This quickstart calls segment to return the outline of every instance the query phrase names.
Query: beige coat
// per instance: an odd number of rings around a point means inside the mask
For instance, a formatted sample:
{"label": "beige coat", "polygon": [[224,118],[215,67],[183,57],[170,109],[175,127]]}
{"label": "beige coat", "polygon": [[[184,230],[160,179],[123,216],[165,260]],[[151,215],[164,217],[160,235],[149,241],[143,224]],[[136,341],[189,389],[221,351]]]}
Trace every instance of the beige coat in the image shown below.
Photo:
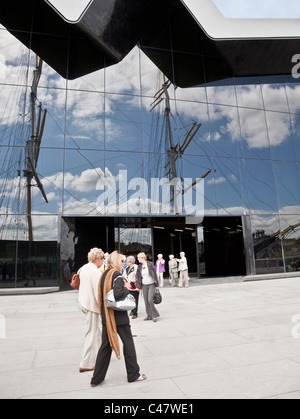
{"label": "beige coat", "polygon": [[102,274],[96,266],[96,265],[92,263],[88,263],[81,268],[78,272],[80,276],[80,284],[79,295],[78,300],[79,304],[87,310],[95,313],[99,313],[98,298],[98,286],[100,278]]}

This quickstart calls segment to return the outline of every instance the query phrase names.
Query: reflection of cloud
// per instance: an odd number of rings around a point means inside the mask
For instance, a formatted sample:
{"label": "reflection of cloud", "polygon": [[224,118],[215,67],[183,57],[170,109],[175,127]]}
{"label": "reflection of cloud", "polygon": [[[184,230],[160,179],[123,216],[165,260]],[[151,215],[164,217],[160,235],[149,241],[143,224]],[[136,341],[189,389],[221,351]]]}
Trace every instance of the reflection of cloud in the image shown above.
{"label": "reflection of cloud", "polygon": [[233,174],[230,174],[227,178],[223,177],[215,178],[217,179],[211,178],[213,179],[208,180],[207,184],[209,185],[220,184],[228,182],[235,182],[237,181],[237,177]]}

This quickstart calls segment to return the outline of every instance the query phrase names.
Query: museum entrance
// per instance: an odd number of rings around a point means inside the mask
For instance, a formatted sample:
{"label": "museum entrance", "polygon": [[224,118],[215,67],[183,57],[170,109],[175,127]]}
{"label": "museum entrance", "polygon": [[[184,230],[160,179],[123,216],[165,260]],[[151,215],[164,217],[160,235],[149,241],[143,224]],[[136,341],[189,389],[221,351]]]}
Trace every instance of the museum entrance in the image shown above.
{"label": "museum entrance", "polygon": [[[132,255],[136,257],[138,253],[144,252],[150,261],[155,262],[158,254],[162,254],[167,262],[171,253],[179,259],[179,252],[184,251],[188,260],[189,272],[190,277],[242,276],[246,274],[246,269],[242,221],[242,217],[206,217],[200,225],[186,224],[186,217],[144,217],[63,217],[61,228],[61,263],[62,278],[65,274],[64,267],[70,267],[70,271],[76,271],[87,262],[87,254],[92,247],[99,247],[108,253],[117,250],[126,256]],[[168,277],[168,264],[166,264],[166,277]]]}

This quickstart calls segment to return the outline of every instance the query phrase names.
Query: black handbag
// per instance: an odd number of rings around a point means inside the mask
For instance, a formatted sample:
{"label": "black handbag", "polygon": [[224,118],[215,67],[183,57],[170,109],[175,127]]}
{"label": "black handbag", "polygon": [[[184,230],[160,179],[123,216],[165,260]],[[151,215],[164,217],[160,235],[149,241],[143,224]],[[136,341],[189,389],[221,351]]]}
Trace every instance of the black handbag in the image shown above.
{"label": "black handbag", "polygon": [[159,305],[157,304],[161,304],[162,300],[162,296],[158,288],[156,291],[155,289],[155,294],[153,298],[153,300],[154,304]]}

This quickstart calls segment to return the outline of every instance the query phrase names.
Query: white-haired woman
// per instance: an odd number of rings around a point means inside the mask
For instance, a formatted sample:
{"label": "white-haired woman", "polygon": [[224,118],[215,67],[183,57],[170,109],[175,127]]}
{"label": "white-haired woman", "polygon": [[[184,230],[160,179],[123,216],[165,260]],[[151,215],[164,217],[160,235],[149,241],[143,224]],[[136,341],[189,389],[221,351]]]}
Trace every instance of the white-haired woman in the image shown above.
{"label": "white-haired woman", "polygon": [[102,250],[98,248],[92,248],[88,254],[88,263],[81,268],[78,272],[80,276],[80,284],[78,300],[80,309],[85,314],[86,328],[85,341],[79,371],[81,373],[94,370],[96,359],[102,340],[101,326],[98,303],[98,286],[101,275],[99,269],[103,262],[104,254]]}
{"label": "white-haired woman", "polygon": [[131,317],[132,315],[132,319],[137,319],[138,315],[139,291],[136,286],[136,274],[138,266],[136,265],[136,261],[134,256],[128,256],[126,260],[127,266],[123,272],[123,276],[130,285],[131,286],[130,290],[131,296],[132,294],[135,299],[136,303],[136,308],[130,312]]}
{"label": "white-haired woman", "polygon": [[181,288],[183,287],[183,283],[185,283],[185,288],[188,288],[189,286],[189,282],[188,269],[187,260],[184,252],[180,252],[180,259],[177,259],[177,262],[179,262],[179,270],[180,274],[179,283],[179,287]]}

